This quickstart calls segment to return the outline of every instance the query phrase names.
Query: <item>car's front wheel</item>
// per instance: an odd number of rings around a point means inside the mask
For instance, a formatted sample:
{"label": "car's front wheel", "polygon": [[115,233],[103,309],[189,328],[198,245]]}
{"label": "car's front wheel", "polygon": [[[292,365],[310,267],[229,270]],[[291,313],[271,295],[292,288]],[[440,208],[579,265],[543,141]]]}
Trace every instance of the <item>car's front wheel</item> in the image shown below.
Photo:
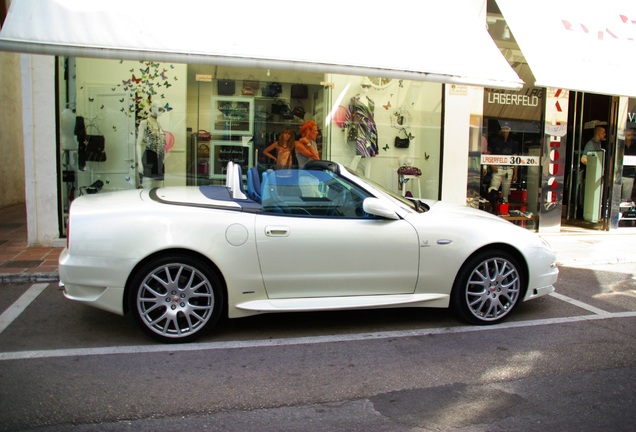
{"label": "car's front wheel", "polygon": [[187,256],[164,256],[149,262],[139,269],[132,281],[129,293],[129,309],[142,329],[151,336],[163,342],[188,342],[196,338],[206,329],[215,324],[221,314],[223,302],[223,290],[219,278],[198,258]]}
{"label": "car's front wheel", "polygon": [[522,271],[517,259],[507,252],[499,250],[481,252],[470,258],[461,269],[457,276],[451,296],[451,305],[461,318],[473,324],[493,324],[499,322],[509,315],[515,306],[519,303],[524,281]]}

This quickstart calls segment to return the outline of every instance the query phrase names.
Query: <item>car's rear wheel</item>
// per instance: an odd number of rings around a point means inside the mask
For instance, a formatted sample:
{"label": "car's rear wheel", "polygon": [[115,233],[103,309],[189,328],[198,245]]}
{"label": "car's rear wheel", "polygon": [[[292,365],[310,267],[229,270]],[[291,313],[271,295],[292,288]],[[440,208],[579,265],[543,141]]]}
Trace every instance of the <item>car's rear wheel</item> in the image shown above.
{"label": "car's rear wheel", "polygon": [[506,318],[520,301],[524,282],[522,271],[517,259],[507,252],[499,250],[481,252],[469,259],[460,270],[456,279],[451,296],[451,305],[461,318],[473,324],[495,324]]}
{"label": "car's rear wheel", "polygon": [[214,272],[199,259],[188,256],[164,256],[147,263],[137,272],[133,280],[129,294],[129,307],[141,328],[151,336],[163,342],[187,342],[193,340],[216,323],[222,311],[223,293],[221,282]]}

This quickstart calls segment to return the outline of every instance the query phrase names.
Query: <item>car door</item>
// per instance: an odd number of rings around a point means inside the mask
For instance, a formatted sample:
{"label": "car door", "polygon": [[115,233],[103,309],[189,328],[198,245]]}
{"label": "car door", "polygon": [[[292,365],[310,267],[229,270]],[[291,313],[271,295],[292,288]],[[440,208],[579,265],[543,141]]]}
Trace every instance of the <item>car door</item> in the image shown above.
{"label": "car door", "polygon": [[364,192],[355,190],[345,190],[342,184],[331,180],[320,185],[320,196],[310,199],[301,213],[293,214],[264,212],[257,215],[255,222],[255,239],[264,282],[269,298],[320,297],[401,294],[413,293],[417,282],[419,261],[419,243],[417,234],[412,225],[404,220],[388,220],[345,209],[334,214],[321,212],[321,208],[337,202],[333,192],[353,194],[358,197],[350,201],[352,206],[361,207]]}

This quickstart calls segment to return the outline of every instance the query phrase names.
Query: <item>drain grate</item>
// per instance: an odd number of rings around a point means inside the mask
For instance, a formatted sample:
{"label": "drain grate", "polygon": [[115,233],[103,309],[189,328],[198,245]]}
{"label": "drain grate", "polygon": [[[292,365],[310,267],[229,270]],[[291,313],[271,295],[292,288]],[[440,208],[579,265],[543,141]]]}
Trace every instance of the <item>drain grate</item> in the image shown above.
{"label": "drain grate", "polygon": [[7,261],[1,264],[0,263],[0,267],[5,268],[33,268],[37,267],[43,263],[43,260],[15,260],[13,261]]}

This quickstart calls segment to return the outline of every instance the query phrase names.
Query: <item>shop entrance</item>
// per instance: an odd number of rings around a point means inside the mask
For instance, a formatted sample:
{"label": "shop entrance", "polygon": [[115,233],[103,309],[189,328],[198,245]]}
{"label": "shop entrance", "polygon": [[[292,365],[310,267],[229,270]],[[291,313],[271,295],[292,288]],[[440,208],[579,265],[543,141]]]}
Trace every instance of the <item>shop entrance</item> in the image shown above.
{"label": "shop entrance", "polygon": [[592,229],[609,230],[610,226],[611,201],[616,145],[618,106],[618,97],[578,92],[571,92],[569,98],[568,125],[566,161],[565,186],[563,205],[564,223]]}

